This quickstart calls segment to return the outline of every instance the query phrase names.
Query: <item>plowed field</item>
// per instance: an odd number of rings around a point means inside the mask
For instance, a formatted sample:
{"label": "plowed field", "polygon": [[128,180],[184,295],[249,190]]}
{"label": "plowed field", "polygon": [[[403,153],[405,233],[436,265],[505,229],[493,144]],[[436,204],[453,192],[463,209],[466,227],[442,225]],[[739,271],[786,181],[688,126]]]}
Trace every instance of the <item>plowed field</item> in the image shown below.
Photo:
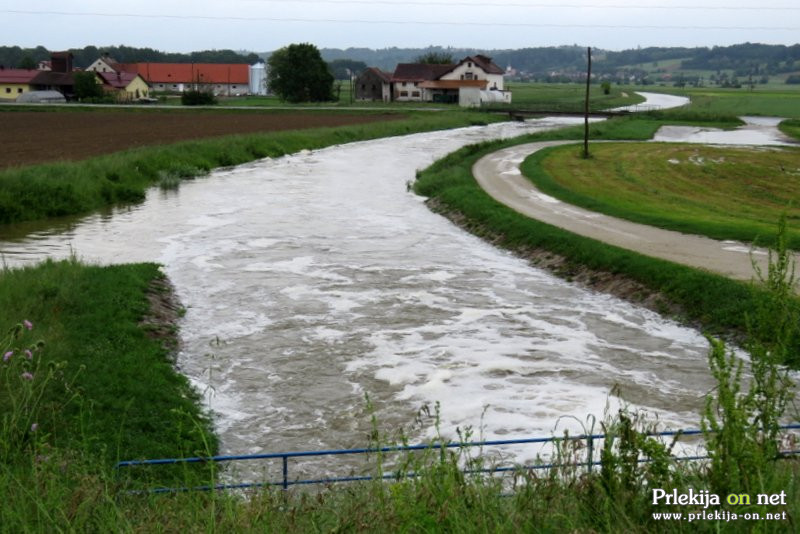
{"label": "plowed field", "polygon": [[64,160],[77,160],[140,146],[174,143],[179,141],[237,134],[340,126],[398,119],[403,115],[389,114],[290,113],[196,112],[165,111],[125,112],[107,111],[95,112],[66,111],[62,112],[0,112],[0,168]]}

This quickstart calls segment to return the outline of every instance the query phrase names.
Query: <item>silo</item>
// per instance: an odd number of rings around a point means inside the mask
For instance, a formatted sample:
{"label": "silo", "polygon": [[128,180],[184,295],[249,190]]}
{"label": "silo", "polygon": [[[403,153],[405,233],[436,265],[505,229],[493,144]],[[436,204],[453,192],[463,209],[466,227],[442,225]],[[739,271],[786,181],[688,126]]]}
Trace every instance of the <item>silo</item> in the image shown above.
{"label": "silo", "polygon": [[249,91],[251,95],[267,95],[267,85],[266,66],[264,62],[260,62],[250,66],[250,82]]}

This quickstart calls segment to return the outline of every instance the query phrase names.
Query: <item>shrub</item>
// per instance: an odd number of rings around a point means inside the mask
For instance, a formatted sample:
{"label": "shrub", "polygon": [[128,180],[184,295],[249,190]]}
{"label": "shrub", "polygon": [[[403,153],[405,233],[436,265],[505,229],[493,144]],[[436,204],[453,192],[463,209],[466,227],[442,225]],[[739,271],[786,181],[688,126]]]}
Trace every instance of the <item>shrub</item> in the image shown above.
{"label": "shrub", "polygon": [[203,89],[191,89],[193,90],[188,90],[182,93],[181,98],[181,103],[188,106],[211,105],[217,104],[217,100],[212,91]]}

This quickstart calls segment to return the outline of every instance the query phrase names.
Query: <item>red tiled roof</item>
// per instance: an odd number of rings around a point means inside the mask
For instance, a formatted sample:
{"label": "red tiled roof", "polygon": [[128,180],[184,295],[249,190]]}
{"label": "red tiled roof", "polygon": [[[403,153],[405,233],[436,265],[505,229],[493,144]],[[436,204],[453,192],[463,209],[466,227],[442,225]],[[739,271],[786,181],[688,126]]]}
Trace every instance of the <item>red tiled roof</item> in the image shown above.
{"label": "red tiled roof", "polygon": [[0,83],[15,84],[29,84],[34,77],[42,71],[32,69],[0,69]]}
{"label": "red tiled roof", "polygon": [[249,65],[245,64],[169,63],[135,63],[131,64],[118,64],[123,72],[138,73],[149,83],[189,83],[240,84],[245,85],[249,83]]}
{"label": "red tiled roof", "polygon": [[101,77],[104,83],[116,89],[125,89],[133,80],[139,76],[138,74],[126,72],[98,72],[97,74]]}
{"label": "red tiled roof", "polygon": [[444,64],[400,63],[396,68],[392,77],[392,81],[399,82],[434,80],[453,69],[456,65]]}

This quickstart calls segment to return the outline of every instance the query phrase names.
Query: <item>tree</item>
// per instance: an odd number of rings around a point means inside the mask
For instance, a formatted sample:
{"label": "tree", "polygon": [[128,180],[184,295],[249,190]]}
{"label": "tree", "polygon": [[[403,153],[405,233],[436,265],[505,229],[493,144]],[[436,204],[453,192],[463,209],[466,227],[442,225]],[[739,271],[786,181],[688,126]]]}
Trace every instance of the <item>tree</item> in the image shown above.
{"label": "tree", "polygon": [[307,43],[290,45],[273,52],[269,59],[268,83],[270,90],[283,100],[294,103],[303,102],[320,102],[333,100],[333,86],[334,78],[321,56],[319,51],[314,45]]}
{"label": "tree", "polygon": [[362,61],[357,61],[346,59],[337,59],[329,63],[329,69],[336,80],[349,80],[351,76],[354,76],[367,69],[367,64]]}
{"label": "tree", "polygon": [[453,64],[454,62],[453,56],[445,52],[430,51],[417,57],[415,60],[416,63],[433,64]]}
{"label": "tree", "polygon": [[93,72],[74,72],[74,92],[75,96],[78,100],[82,100],[90,98],[99,98],[103,96],[103,90],[101,85],[97,83],[97,75]]}
{"label": "tree", "polygon": [[37,68],[37,63],[31,56],[26,54],[18,63],[17,68],[24,69],[33,70]]}

